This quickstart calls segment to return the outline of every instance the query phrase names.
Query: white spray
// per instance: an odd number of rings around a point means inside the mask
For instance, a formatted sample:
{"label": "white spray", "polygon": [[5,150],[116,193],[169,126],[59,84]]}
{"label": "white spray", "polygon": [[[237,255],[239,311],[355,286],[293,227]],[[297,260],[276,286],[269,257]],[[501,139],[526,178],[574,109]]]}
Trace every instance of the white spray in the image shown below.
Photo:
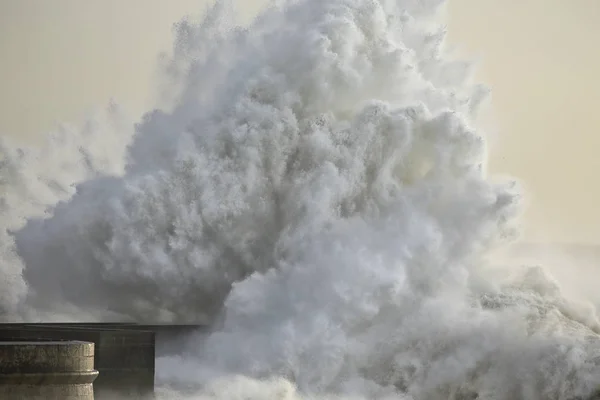
{"label": "white spray", "polygon": [[29,154],[3,147],[4,222],[17,245],[3,239],[3,272],[10,280],[0,293],[0,310],[9,318],[127,319],[148,322],[201,322],[212,324],[212,333],[191,338],[179,355],[159,360],[159,379],[166,386],[202,399],[277,398],[464,399],[569,399],[593,394],[600,371],[595,311],[578,308],[565,299],[558,286],[538,267],[498,280],[486,254],[516,236],[520,194],[515,182],[489,178],[485,171],[485,139],[471,121],[486,89],[470,83],[468,64],[447,60],[442,53],[444,31],[434,20],[442,1],[394,0],[300,0],[275,2],[247,28],[236,27],[228,3],[218,3],[200,23],[181,22],[169,72],[172,106],[168,111],[151,111],[134,127],[114,118],[86,129],[87,136],[69,132],[40,151]]}

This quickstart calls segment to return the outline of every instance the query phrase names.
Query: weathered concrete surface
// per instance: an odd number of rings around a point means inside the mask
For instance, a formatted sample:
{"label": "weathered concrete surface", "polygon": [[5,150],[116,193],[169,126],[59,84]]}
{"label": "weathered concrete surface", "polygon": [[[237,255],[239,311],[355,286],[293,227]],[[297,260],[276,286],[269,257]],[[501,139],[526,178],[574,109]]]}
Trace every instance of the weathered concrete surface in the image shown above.
{"label": "weathered concrete surface", "polygon": [[[0,340],[34,340],[42,338],[48,340],[79,340],[95,343],[95,368],[101,373],[94,383],[94,389],[97,400],[120,398],[135,399],[147,399],[154,391],[155,358],[157,354],[156,339],[163,343],[178,342],[189,333],[203,329],[199,325],[143,325],[128,323],[37,323],[35,324],[0,324]],[[168,354],[168,349],[164,349]]]}
{"label": "weathered concrete surface", "polygon": [[11,341],[9,342],[0,342],[0,399],[7,400],[23,400],[27,399],[38,400],[94,400],[93,383],[99,373],[94,368],[94,344],[89,342],[71,341],[41,341],[37,342],[25,341]]}
{"label": "weathered concrete surface", "polygon": [[0,340],[35,340],[40,338],[54,340],[78,340],[95,343],[95,368],[101,373],[94,383],[94,389],[97,400],[108,398],[106,393],[110,393],[112,398],[115,392],[124,395],[132,399],[145,398],[154,391],[155,353],[155,336],[154,332],[131,330],[120,326],[108,326],[108,324],[99,324],[94,326],[62,324],[53,325],[47,324],[2,324],[0,328]]}

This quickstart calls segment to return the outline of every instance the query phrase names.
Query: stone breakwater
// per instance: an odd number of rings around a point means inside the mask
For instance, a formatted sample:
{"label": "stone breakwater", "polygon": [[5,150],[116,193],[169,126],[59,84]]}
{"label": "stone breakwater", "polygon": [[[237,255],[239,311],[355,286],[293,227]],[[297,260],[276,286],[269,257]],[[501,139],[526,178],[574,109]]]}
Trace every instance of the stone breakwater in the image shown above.
{"label": "stone breakwater", "polygon": [[7,400],[90,400],[94,400],[93,383],[98,376],[98,372],[94,368],[94,343],[75,341],[8,341],[0,343],[0,398]]}

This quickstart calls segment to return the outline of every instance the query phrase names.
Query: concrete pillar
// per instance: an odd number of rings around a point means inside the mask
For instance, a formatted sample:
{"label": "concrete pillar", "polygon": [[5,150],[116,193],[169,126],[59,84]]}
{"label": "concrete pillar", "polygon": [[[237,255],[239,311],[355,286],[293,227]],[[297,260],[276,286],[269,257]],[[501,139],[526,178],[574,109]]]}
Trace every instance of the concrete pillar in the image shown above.
{"label": "concrete pillar", "polygon": [[92,383],[99,374],[94,368],[94,343],[75,341],[10,341],[0,343],[0,400],[94,400]]}

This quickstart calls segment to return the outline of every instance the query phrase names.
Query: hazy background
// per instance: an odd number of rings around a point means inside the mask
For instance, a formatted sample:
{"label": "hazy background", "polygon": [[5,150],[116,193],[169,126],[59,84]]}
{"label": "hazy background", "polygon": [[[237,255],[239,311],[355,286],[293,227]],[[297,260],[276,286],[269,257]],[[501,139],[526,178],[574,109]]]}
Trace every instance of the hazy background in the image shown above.
{"label": "hazy background", "polygon": [[[600,0],[450,0],[449,9],[450,41],[464,54],[480,59],[478,76],[491,86],[493,111],[487,119],[498,135],[492,146],[491,171],[516,175],[527,183],[531,200],[526,219],[526,240],[600,243],[600,181],[595,173],[600,170],[599,149],[600,106],[600,55],[597,50],[600,39]],[[152,102],[151,81],[156,71],[157,54],[171,46],[172,24],[186,14],[200,12],[209,1],[200,0],[0,0],[0,133],[32,143],[57,122],[81,120],[91,107],[104,106],[112,97],[134,114],[142,112]],[[265,1],[247,0],[240,2],[245,17],[249,18]]]}

